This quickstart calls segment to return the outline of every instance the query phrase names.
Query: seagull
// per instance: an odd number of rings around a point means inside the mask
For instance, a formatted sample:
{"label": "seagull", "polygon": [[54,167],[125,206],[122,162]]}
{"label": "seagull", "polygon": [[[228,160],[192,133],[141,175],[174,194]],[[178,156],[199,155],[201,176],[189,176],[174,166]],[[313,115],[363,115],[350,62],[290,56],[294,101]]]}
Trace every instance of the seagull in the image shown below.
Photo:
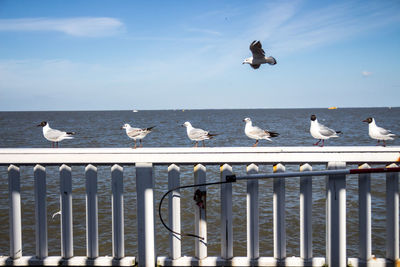
{"label": "seagull", "polygon": [[186,121],[182,126],[185,126],[187,131],[187,134],[190,140],[195,141],[195,148],[196,146],[197,148],[199,140],[200,142],[201,140],[204,148],[205,146],[204,140],[212,139],[213,137],[217,135],[218,134],[210,134],[209,132],[202,129],[196,128],[193,127],[190,122]]}
{"label": "seagull", "polygon": [[254,145],[253,143],[253,147],[256,147],[259,141],[259,139],[264,139],[269,141],[273,141],[269,138],[272,137],[277,137],[279,134],[275,132],[264,130],[256,126],[253,126],[250,118],[246,118],[242,120],[245,122],[246,122],[245,129],[245,133],[249,138],[256,139],[256,141]]}
{"label": "seagull", "polygon": [[43,127],[43,134],[44,136],[47,140],[52,142],[52,147],[58,147],[58,142],[59,142],[65,139],[73,139],[73,134],[74,136],[75,132],[69,132],[61,131],[54,129],[50,128],[49,123],[45,121],[43,121],[36,127]]}
{"label": "seagull", "polygon": [[267,63],[271,65],[275,65],[277,63],[274,57],[270,56],[266,57],[260,41],[259,41],[254,40],[250,45],[250,49],[252,53],[253,56],[245,59],[242,64],[250,64],[250,65],[253,69],[257,69],[259,68],[261,64],[263,64]]}
{"label": "seagull", "polygon": [[316,139],[320,139],[313,145],[318,145],[322,140],[322,145],[319,146],[323,147],[324,145],[324,140],[333,137],[338,137],[340,136],[336,135],[341,133],[341,131],[336,131],[325,126],[319,123],[315,115],[311,115],[311,121],[310,132],[312,136]]}
{"label": "seagull", "polygon": [[134,140],[134,147],[132,148],[137,149],[136,140],[139,139],[140,143],[140,147],[142,147],[142,139],[149,133],[150,133],[155,126],[150,127],[141,129],[142,128],[132,128],[129,123],[128,125],[127,123],[120,128],[126,130],[126,133],[128,137]]}
{"label": "seagull", "polygon": [[374,139],[378,140],[377,145],[379,145],[381,140],[383,141],[383,146],[386,146],[386,140],[393,140],[393,137],[396,136],[395,134],[391,133],[392,132],[376,125],[374,118],[369,117],[369,118],[366,119],[362,121],[365,122],[367,122],[369,125],[369,136]]}

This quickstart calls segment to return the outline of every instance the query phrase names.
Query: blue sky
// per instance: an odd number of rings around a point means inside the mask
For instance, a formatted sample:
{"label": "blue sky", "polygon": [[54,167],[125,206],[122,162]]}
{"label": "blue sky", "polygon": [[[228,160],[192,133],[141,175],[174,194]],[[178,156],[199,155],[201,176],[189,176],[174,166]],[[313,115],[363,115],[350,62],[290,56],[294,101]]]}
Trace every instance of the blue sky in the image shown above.
{"label": "blue sky", "polygon": [[[365,107],[400,106],[400,1],[154,1],[58,1],[13,1],[0,0],[0,110],[116,110],[149,109],[264,108]],[[241,62],[250,55],[249,44],[254,40],[261,40],[266,54],[274,56],[278,62],[276,66],[263,65],[256,71]]]}

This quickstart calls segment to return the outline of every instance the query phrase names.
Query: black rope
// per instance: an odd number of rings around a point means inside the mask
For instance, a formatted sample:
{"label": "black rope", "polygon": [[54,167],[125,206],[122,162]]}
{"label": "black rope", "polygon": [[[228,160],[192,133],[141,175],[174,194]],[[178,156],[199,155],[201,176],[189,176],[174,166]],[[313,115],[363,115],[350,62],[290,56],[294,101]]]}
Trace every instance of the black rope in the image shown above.
{"label": "black rope", "polygon": [[194,234],[188,233],[183,233],[185,232],[179,233],[171,229],[164,221],[162,217],[161,211],[162,203],[164,199],[167,195],[173,191],[180,189],[196,187],[205,186],[215,185],[222,184],[231,183],[235,181],[236,180],[228,180],[226,181],[217,182],[209,183],[197,184],[182,186],[177,187],[170,190],[165,193],[162,197],[159,204],[159,217],[162,223],[166,229],[172,233],[176,234],[176,235],[193,237],[198,238],[201,240],[204,240],[204,238]]}

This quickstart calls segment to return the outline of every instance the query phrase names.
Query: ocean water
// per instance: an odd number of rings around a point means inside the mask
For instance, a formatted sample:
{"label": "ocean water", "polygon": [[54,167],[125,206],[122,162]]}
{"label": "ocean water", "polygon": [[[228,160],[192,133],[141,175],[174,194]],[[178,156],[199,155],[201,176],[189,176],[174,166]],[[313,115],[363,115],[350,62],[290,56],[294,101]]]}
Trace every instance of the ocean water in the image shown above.
{"label": "ocean water", "polygon": [[[315,141],[309,133],[310,115],[315,114],[320,122],[333,129],[343,131],[343,136],[325,141],[325,146],[375,146],[376,141],[369,138],[367,124],[361,121],[369,117],[374,117],[378,125],[400,135],[400,108],[340,108],[336,110],[320,109],[261,109],[219,110],[187,110],[133,111],[68,111],[46,112],[0,112],[0,148],[33,148],[48,147],[52,146],[42,135],[42,129],[35,126],[42,121],[49,121],[51,128],[77,132],[75,139],[62,141],[59,147],[128,147],[134,144],[120,128],[125,122],[137,127],[157,126],[144,140],[144,147],[188,147],[194,144],[186,137],[186,129],[180,125],[186,121],[190,121],[194,127],[202,128],[219,135],[213,139],[206,141],[206,146],[219,147],[224,146],[231,147],[250,146],[255,142],[245,136],[243,118],[250,117],[254,124],[262,128],[274,131],[281,135],[272,142],[261,140],[258,146],[311,146]],[[111,183],[110,166],[98,166],[99,244],[100,255],[112,255],[111,224]],[[21,166],[21,188],[23,231],[23,255],[35,255],[34,199],[33,194],[33,166]],[[85,224],[85,187],[84,166],[72,166],[73,190],[74,255],[86,255]],[[378,257],[385,257],[385,181],[383,175],[374,175],[372,179],[372,253]],[[124,172],[125,236],[126,255],[137,256],[136,194],[135,181],[135,170],[133,166],[125,166]],[[58,166],[48,166],[46,170],[47,176],[47,198],[49,255],[60,255],[60,226],[59,215],[52,219],[52,214],[59,210],[59,177]],[[299,256],[299,179],[286,179],[286,208],[287,256]],[[260,256],[273,256],[272,207],[272,181],[261,179],[259,188],[260,206]],[[314,256],[325,256],[325,183],[323,178],[313,178],[313,248]],[[234,256],[246,256],[246,185],[238,183],[233,185],[234,241]],[[358,257],[358,186],[356,176],[347,178],[347,232],[348,256]],[[219,234],[220,195],[218,186],[208,187],[207,198],[208,243],[208,255],[220,255]],[[7,166],[0,166],[0,221],[0,255],[9,255],[8,185]],[[192,208],[193,189],[186,189],[181,191],[182,230],[186,232],[194,232]],[[157,208],[161,197],[167,189],[166,166],[156,166],[155,171],[156,184],[155,193],[155,203]],[[156,237],[157,255],[168,255],[168,233],[161,224],[156,213]],[[193,166],[183,165],[181,169],[181,185],[193,184]],[[194,239],[186,236],[182,241],[182,255],[194,255]],[[207,181],[219,181],[219,165],[207,166]],[[245,166],[236,166],[232,167],[235,173],[245,174]],[[273,166],[260,164],[260,172],[271,172]],[[400,146],[400,138],[388,142],[388,146]],[[286,171],[298,170],[298,166],[288,165]],[[166,217],[166,201],[163,206],[164,217]],[[322,169],[326,166],[313,166],[314,169]]]}

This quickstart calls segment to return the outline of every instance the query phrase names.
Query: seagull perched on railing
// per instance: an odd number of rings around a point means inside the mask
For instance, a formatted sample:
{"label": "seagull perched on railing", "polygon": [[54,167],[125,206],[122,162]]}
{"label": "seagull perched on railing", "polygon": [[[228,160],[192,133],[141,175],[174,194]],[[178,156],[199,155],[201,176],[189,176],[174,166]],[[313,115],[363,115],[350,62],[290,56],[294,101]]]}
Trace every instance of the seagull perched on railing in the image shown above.
{"label": "seagull perched on railing", "polygon": [[203,148],[205,146],[204,140],[212,139],[213,137],[217,135],[218,134],[212,134],[202,129],[196,128],[193,127],[190,122],[186,121],[182,126],[186,127],[187,133],[188,136],[190,140],[195,141],[195,147],[197,147],[199,141],[202,141]]}
{"label": "seagull perched on railing", "polygon": [[260,139],[264,139],[269,141],[273,141],[269,138],[272,137],[277,137],[279,134],[275,132],[264,130],[256,126],[253,126],[250,118],[246,118],[242,120],[245,122],[246,122],[245,129],[245,133],[249,138],[256,139],[256,141],[254,145],[253,143],[253,147],[257,146],[258,143]]}
{"label": "seagull perched on railing", "polygon": [[61,131],[54,129],[50,128],[49,123],[45,121],[43,121],[38,125],[36,126],[41,127],[43,127],[43,134],[44,136],[47,140],[52,142],[52,147],[58,147],[58,142],[59,142],[65,139],[71,139],[75,138],[71,135],[75,135],[75,132],[69,132]]}
{"label": "seagull perched on railing", "polygon": [[253,56],[244,60],[242,64],[250,64],[250,65],[253,69],[257,69],[259,68],[261,64],[263,64],[267,63],[271,65],[275,65],[277,63],[274,57],[270,56],[266,57],[260,41],[259,41],[254,40],[250,45],[250,49],[252,53]]}
{"label": "seagull perched on railing", "polygon": [[310,132],[312,136],[316,139],[320,139],[313,145],[318,145],[322,140],[322,145],[319,146],[323,147],[324,145],[324,140],[328,139],[332,137],[338,137],[340,136],[336,135],[341,133],[341,131],[336,131],[327,127],[322,124],[319,123],[315,115],[311,115],[311,121]]}
{"label": "seagull perched on railing", "polygon": [[137,147],[136,140],[138,139],[140,143],[140,147],[142,147],[142,140],[146,135],[150,133],[155,126],[154,126],[147,128],[134,128],[130,126],[131,125],[126,123],[120,128],[126,130],[126,133],[128,137],[134,140],[134,147],[132,148],[136,149]]}
{"label": "seagull perched on railing", "polygon": [[364,122],[367,122],[369,125],[369,136],[374,139],[378,140],[377,145],[379,145],[381,140],[383,141],[383,146],[386,146],[386,140],[393,140],[393,137],[397,135],[394,134],[390,132],[392,131],[383,128],[376,125],[374,118],[373,118],[370,117],[362,121]]}

